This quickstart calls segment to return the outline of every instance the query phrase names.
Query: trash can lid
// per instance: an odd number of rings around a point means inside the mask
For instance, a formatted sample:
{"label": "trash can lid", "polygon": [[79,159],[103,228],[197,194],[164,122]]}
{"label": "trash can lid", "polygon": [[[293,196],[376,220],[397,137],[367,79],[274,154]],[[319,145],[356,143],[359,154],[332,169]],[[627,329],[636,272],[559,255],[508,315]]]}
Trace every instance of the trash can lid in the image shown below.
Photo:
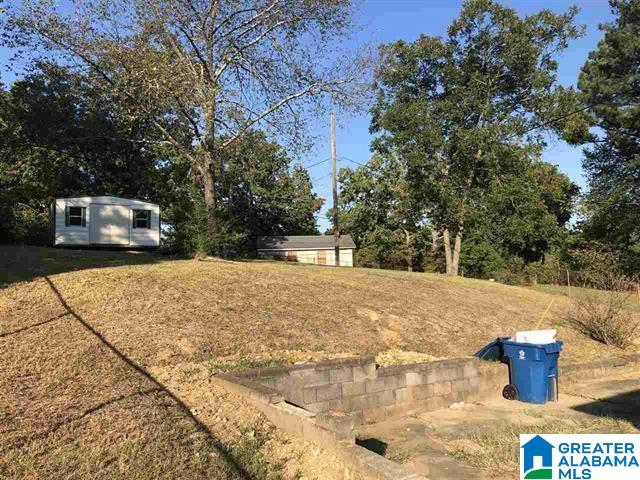
{"label": "trash can lid", "polygon": [[474,356],[484,360],[499,360],[503,357],[503,352],[502,343],[511,337],[499,337],[488,344],[474,354]]}
{"label": "trash can lid", "polygon": [[563,346],[563,342],[559,340],[557,340],[553,343],[543,345],[544,348],[547,353],[558,353],[562,351]]}
{"label": "trash can lid", "polygon": [[563,345],[563,341],[557,340],[552,343],[544,344],[525,343],[512,341],[510,339],[506,339],[501,342],[508,345],[523,347],[534,348],[545,350],[546,354],[558,353],[562,351]]}

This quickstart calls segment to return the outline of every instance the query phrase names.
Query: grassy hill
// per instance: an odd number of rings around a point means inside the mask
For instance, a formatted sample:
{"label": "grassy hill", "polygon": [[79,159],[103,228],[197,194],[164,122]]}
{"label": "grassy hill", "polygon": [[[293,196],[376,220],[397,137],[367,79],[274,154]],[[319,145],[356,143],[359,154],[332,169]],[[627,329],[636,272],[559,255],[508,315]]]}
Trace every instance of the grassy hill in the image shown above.
{"label": "grassy hill", "polygon": [[[261,262],[172,260],[148,253],[103,252],[0,246],[0,351],[0,477],[27,478],[231,478],[338,478],[350,475],[329,458],[278,433],[242,400],[208,387],[207,378],[213,369],[272,364],[371,353],[386,361],[438,358],[472,354],[491,339],[538,326],[556,328],[567,346],[561,358],[577,362],[620,353],[576,332],[565,319],[572,305],[565,295],[481,281],[427,274]],[[317,465],[333,465],[316,470]]]}

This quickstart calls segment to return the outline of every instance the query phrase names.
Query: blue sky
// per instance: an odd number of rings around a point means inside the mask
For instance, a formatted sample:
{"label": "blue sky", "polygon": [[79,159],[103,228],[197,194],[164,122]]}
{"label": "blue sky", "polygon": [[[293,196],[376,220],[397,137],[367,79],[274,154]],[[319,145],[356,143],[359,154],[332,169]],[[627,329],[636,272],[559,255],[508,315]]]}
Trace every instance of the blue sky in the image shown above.
{"label": "blue sky", "polygon": [[[462,2],[457,0],[364,0],[359,10],[358,19],[363,28],[360,37],[378,44],[391,42],[400,39],[411,42],[422,33],[430,35],[444,35],[449,24],[458,15]],[[574,4],[581,9],[577,22],[586,26],[586,36],[574,41],[559,59],[558,80],[564,85],[575,85],[581,68],[590,51],[596,48],[598,42],[602,37],[602,32],[597,28],[600,23],[609,21],[613,18],[607,0],[584,0],[578,1],[554,0],[503,0],[501,4],[514,8],[523,16],[545,8],[558,12],[565,12]],[[339,119],[337,131],[337,149],[339,157],[344,157],[363,163],[370,157],[369,115],[361,115]],[[544,160],[556,165],[583,189],[585,185],[581,167],[581,148],[575,148],[551,138],[544,154]],[[329,117],[318,120],[317,133],[319,140],[314,151],[303,163],[309,165],[329,157]],[[331,193],[330,162],[325,162],[311,169],[311,178],[320,180],[314,182],[316,192],[327,200],[323,213],[331,204]],[[330,221],[322,217],[318,220],[321,233],[328,228]],[[338,167],[356,167],[352,162],[341,159]]]}
{"label": "blue sky", "polygon": [[[354,44],[370,43],[376,45],[397,40],[413,41],[422,33],[430,35],[444,35],[449,24],[458,14],[463,0],[361,0],[356,18],[361,28]],[[587,27],[586,36],[571,43],[559,61],[559,81],[564,85],[575,85],[581,68],[589,53],[603,36],[598,27],[600,23],[610,21],[612,17],[607,0],[502,0],[502,4],[514,8],[522,15],[530,14],[545,7],[556,12],[566,12],[572,4],[581,8],[577,21]],[[339,167],[356,167],[345,158],[365,163],[370,156],[369,115],[359,115],[338,118],[337,139],[338,155],[341,159]],[[581,149],[568,146],[564,143],[550,138],[544,156],[545,160],[556,165],[584,189],[585,184],[581,167]],[[310,169],[316,192],[327,201],[318,222],[321,232],[329,226],[329,221],[323,217],[327,208],[331,206],[331,193],[330,162],[325,162]],[[316,125],[312,125],[313,134],[319,139],[309,155],[302,159],[303,164],[310,165],[329,157],[329,118],[318,118]],[[15,77],[7,71],[9,52],[0,48],[0,80],[8,83]]]}

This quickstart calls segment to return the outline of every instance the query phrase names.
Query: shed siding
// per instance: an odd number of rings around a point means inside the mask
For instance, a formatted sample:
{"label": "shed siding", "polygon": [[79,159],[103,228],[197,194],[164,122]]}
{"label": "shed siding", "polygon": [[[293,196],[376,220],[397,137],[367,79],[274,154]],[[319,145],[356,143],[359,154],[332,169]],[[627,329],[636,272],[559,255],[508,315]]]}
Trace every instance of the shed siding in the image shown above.
{"label": "shed siding", "polygon": [[[159,226],[160,218],[159,206],[151,203],[114,197],[103,196],[99,197],[86,197],[59,199],[55,200],[55,226],[54,245],[91,245],[90,233],[91,217],[91,204],[119,205],[129,207],[129,243],[122,246],[145,246],[150,247],[159,246],[160,240],[160,230]],[[86,226],[65,226],[65,206],[77,206],[86,208]],[[135,229],[131,227],[133,220],[133,209],[151,210],[151,229]]]}
{"label": "shed siding", "polygon": [[[297,262],[301,263],[316,264],[335,266],[335,251],[326,249],[318,250],[314,250],[308,249],[306,250],[274,251],[266,251],[262,250],[258,251],[258,257],[272,259],[292,259],[291,253],[295,253]],[[340,266],[353,266],[353,249],[340,249]],[[326,261],[322,262],[320,261],[323,256]]]}
{"label": "shed siding", "polygon": [[300,263],[314,264],[317,263],[317,251],[313,250],[309,251],[297,251],[295,252],[297,256],[297,261]]}
{"label": "shed siding", "polygon": [[[77,199],[57,199],[56,204],[55,241],[55,245],[90,245],[89,234],[90,214],[89,201],[83,198]],[[66,206],[77,206],[86,208],[86,226],[65,226],[65,210]]]}
{"label": "shed siding", "polygon": [[132,225],[133,219],[133,209],[142,209],[151,210],[151,228],[149,229],[130,228],[130,245],[135,246],[158,246],[160,242],[159,213],[159,206],[150,204],[146,206],[141,206],[140,208],[132,206],[130,213],[130,225]]}
{"label": "shed siding", "polygon": [[[340,249],[340,266],[344,266],[353,267],[353,249]],[[334,250],[326,250],[326,261],[328,265],[336,265],[335,252]]]}

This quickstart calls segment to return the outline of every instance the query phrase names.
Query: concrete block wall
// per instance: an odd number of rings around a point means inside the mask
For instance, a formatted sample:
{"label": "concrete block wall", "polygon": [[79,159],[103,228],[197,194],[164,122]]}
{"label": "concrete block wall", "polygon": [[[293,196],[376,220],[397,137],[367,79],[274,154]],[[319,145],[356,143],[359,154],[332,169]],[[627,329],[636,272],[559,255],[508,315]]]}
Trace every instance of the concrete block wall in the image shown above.
{"label": "concrete block wall", "polygon": [[614,357],[606,359],[576,364],[560,364],[559,369],[559,379],[561,383],[570,383],[597,378],[601,378],[611,374],[618,368],[640,363],[640,353],[635,353],[618,357]]}
{"label": "concrete block wall", "polygon": [[239,375],[261,385],[274,389],[288,402],[315,413],[334,411],[347,412],[362,412],[365,416],[374,418],[378,415],[402,414],[411,409],[435,410],[447,407],[456,402],[475,401],[500,395],[502,387],[508,383],[508,369],[504,364],[485,362],[473,357],[467,357],[417,364],[377,368],[374,357],[368,356],[327,361],[282,368],[250,370]]}
{"label": "concrete block wall", "polygon": [[348,414],[336,414],[331,412],[316,414],[289,404],[273,389],[256,383],[252,380],[228,374],[219,373],[211,377],[211,383],[246,398],[275,425],[282,430],[319,447],[333,451],[341,461],[355,471],[357,478],[364,478],[372,480],[428,480],[422,476],[415,473],[407,466],[395,463],[357,444],[353,433],[354,417]]}
{"label": "concrete block wall", "polygon": [[457,402],[472,402],[499,396],[503,387],[508,381],[508,367],[504,364],[484,362],[472,356],[418,364],[384,367],[377,369],[378,382],[384,380],[384,395],[373,398],[363,411],[366,418],[373,421],[396,414],[406,414],[407,410],[416,409],[429,411],[447,408]]}
{"label": "concrete block wall", "polygon": [[[406,465],[400,465],[355,444],[354,426],[363,421],[379,421],[394,415],[405,415],[412,410],[437,410],[461,401],[471,402],[499,396],[509,377],[508,367],[502,363],[482,361],[474,357],[468,357],[418,364],[377,368],[373,357],[360,357],[273,369],[260,369],[231,374],[218,373],[211,378],[212,383],[248,399],[274,424],[285,431],[322,448],[332,449],[343,462],[365,478],[375,480],[427,480],[412,472]],[[568,381],[598,375],[626,365],[640,363],[640,353],[583,364],[561,366],[561,379]]]}
{"label": "concrete block wall", "polygon": [[347,400],[353,397],[366,394],[366,386],[368,382],[376,379],[376,365],[374,356],[367,356],[326,361],[312,364],[295,365],[290,367],[249,370],[235,376],[249,378],[254,382],[273,389],[282,394],[288,402],[316,413],[328,411],[339,411],[348,412],[352,411],[351,406]]}

